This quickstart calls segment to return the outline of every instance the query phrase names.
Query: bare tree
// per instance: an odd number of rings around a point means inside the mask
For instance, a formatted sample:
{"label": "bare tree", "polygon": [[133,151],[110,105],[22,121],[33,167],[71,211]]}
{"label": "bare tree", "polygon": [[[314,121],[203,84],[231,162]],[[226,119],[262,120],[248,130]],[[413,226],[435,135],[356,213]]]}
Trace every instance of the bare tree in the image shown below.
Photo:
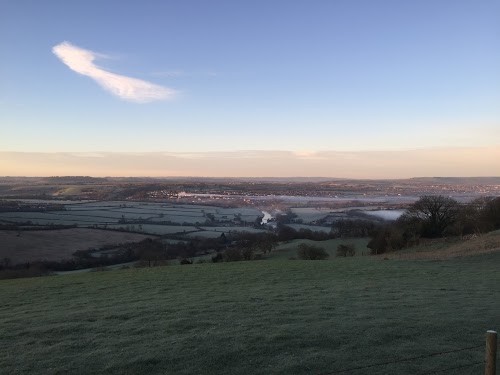
{"label": "bare tree", "polygon": [[439,237],[443,236],[447,228],[454,224],[458,217],[460,206],[454,199],[438,195],[440,196],[423,196],[408,209],[402,216],[401,221],[420,226],[420,232],[423,237]]}

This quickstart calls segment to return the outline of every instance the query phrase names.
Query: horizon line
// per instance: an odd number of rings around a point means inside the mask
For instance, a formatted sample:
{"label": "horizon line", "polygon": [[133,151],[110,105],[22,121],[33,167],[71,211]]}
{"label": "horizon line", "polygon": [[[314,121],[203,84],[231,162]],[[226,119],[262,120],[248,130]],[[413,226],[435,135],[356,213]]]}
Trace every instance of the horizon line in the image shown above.
{"label": "horizon line", "polygon": [[115,176],[79,175],[0,175],[0,179],[9,178],[82,178],[105,179],[124,179],[128,178],[133,179],[205,179],[230,179],[234,180],[243,179],[251,179],[255,180],[262,179],[278,179],[282,180],[287,179],[300,179],[304,180],[311,179],[338,180],[371,180],[375,181],[382,180],[400,180],[423,179],[429,178],[438,179],[475,179],[500,178],[500,175],[482,175],[460,176],[451,175],[447,176],[443,175],[439,176],[426,175],[409,177],[395,178],[358,178],[340,177],[318,176],[305,177],[297,176],[261,176],[257,177],[247,176],[202,176],[188,175],[184,176],[180,175],[172,176],[135,176],[131,175]]}

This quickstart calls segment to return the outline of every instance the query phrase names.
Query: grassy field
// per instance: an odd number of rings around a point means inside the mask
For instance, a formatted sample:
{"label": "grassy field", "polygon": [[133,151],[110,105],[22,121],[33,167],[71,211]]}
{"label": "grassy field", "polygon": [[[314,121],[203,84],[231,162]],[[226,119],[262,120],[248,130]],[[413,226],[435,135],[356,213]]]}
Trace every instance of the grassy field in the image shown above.
{"label": "grassy field", "polygon": [[298,219],[300,219],[305,223],[309,223],[313,221],[321,219],[329,215],[330,211],[328,210],[309,207],[301,207],[299,208],[292,208],[291,211],[295,214],[296,214]]}
{"label": "grassy field", "polygon": [[10,258],[13,263],[17,263],[38,260],[43,260],[56,261],[70,258],[75,251],[93,248],[99,248],[105,245],[140,241],[146,238],[151,238],[155,236],[121,232],[107,231],[95,229],[75,228],[74,229],[35,231],[25,231],[18,237],[18,231],[0,231],[0,259]]}
{"label": "grassy field", "polygon": [[[431,261],[383,260],[372,257],[358,257],[333,261],[266,261],[195,265],[145,269],[136,269],[28,279],[0,281],[0,367],[5,374],[86,374],[90,373],[119,374],[322,374],[365,365],[474,346],[479,348],[415,361],[376,367],[346,374],[419,374],[483,361],[484,331],[500,328],[500,275],[498,268],[500,252],[449,261]],[[481,366],[446,373],[461,374],[481,373]]]}
{"label": "grassy field", "polygon": [[269,232],[265,230],[248,227],[229,226],[227,227],[200,227],[201,231],[189,233],[185,236],[188,238],[218,238],[224,233],[225,235],[236,232],[241,233],[245,232],[248,233],[264,233]]}

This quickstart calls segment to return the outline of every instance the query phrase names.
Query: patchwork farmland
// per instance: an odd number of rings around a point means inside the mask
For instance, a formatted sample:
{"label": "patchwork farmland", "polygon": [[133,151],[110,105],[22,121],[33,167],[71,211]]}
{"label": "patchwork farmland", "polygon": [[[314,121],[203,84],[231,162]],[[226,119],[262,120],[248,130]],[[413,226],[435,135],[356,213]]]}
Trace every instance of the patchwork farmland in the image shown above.
{"label": "patchwork farmland", "polygon": [[[153,239],[160,237],[165,241],[190,241],[198,239],[208,239],[220,237],[224,233],[264,233],[268,230],[254,228],[254,223],[259,223],[263,215],[261,211],[251,208],[226,208],[213,206],[168,204],[122,201],[81,202],[75,201],[67,201],[59,205],[54,205],[53,201],[28,201],[29,208],[0,212],[0,224],[8,228],[10,224],[14,229],[0,231],[0,259],[7,259],[7,264],[17,264],[38,261],[63,261],[73,259],[76,252],[89,252],[90,256],[97,258],[104,256],[124,255],[132,242],[138,243],[148,238]],[[55,206],[60,209],[56,210],[45,210]]]}
{"label": "patchwork farmland", "polygon": [[225,231],[258,231],[250,227],[263,216],[261,211],[251,208],[226,208],[211,206],[189,205],[112,201],[104,201],[102,202],[74,202],[64,205],[64,210],[40,212],[0,212],[0,223],[6,224],[13,223],[27,227],[38,226],[67,226],[114,229],[156,235],[179,234],[190,234],[190,236],[199,236],[208,237],[218,235]]}

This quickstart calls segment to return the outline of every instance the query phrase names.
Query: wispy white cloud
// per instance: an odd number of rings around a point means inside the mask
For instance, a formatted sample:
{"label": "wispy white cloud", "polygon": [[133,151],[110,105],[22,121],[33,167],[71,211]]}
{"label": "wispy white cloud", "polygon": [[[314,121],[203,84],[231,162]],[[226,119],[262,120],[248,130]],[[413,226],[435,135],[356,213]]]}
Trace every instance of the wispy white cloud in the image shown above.
{"label": "wispy white cloud", "polygon": [[176,95],[176,91],[150,82],[109,72],[97,66],[94,62],[97,58],[105,58],[105,55],[78,47],[68,42],[63,42],[53,47],[52,51],[58,58],[72,70],[78,73],[89,77],[95,80],[101,87],[122,99],[130,101],[143,103],[158,100],[166,100],[173,99]]}

